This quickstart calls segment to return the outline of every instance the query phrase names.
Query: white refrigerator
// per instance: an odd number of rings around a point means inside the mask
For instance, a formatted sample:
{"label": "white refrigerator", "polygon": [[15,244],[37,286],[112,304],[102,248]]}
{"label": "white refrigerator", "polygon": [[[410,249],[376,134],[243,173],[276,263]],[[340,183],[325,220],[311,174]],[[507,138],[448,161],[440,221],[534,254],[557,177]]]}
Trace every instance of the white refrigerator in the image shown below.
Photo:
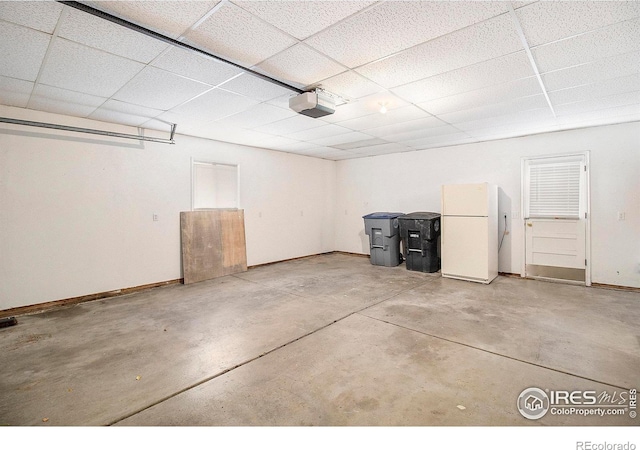
{"label": "white refrigerator", "polygon": [[441,251],[441,273],[443,277],[460,279],[488,284],[498,276],[498,190],[497,186],[486,183],[478,184],[442,185]]}

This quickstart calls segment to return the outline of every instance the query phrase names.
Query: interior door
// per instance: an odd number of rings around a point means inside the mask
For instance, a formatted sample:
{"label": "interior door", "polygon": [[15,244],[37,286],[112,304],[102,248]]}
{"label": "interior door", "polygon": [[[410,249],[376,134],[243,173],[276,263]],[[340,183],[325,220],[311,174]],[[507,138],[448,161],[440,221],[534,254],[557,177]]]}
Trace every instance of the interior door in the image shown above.
{"label": "interior door", "polygon": [[530,159],[523,162],[523,214],[525,221],[525,275],[584,281],[588,283],[587,270],[588,224],[588,178],[586,155],[575,155]]}

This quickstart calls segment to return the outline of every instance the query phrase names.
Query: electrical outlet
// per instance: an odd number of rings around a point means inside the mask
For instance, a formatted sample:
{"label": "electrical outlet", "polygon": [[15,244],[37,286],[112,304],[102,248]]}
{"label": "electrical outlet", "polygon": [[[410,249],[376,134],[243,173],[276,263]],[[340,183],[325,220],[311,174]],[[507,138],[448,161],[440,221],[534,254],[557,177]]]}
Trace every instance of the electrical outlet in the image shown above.
{"label": "electrical outlet", "polygon": [[621,221],[625,220],[626,216],[625,212],[618,212],[617,214],[617,218],[620,222]]}
{"label": "electrical outlet", "polygon": [[156,213],[154,213],[152,217],[153,217],[153,221],[158,221],[159,219],[158,214]]}

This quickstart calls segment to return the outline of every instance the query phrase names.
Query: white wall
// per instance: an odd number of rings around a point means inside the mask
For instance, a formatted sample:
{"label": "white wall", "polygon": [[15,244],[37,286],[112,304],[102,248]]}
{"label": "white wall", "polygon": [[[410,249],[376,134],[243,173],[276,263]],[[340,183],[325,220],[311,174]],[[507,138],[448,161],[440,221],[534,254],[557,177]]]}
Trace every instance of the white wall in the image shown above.
{"label": "white wall", "polygon": [[[543,134],[519,138],[342,161],[337,162],[336,250],[369,254],[368,238],[364,233],[363,215],[376,211],[404,212],[425,211],[440,212],[440,188],[442,184],[486,182],[497,184],[500,188],[501,213],[506,212],[508,216],[507,226],[510,231],[500,252],[500,272],[521,273],[524,247],[522,220],[512,220],[512,212],[520,212],[521,158],[542,155],[589,151],[591,164],[591,244],[592,282],[625,286],[640,287],[640,122]],[[617,212],[625,212],[626,219],[619,222]]]}
{"label": "white wall", "polygon": [[[181,278],[179,212],[191,209],[191,158],[239,165],[240,206],[245,212],[248,265],[253,265],[334,250],[335,162],[178,135],[175,146],[4,124],[0,124],[0,310]],[[0,107],[0,115],[17,118],[135,134],[135,129],[16,108]],[[160,219],[152,221],[154,212]]]}

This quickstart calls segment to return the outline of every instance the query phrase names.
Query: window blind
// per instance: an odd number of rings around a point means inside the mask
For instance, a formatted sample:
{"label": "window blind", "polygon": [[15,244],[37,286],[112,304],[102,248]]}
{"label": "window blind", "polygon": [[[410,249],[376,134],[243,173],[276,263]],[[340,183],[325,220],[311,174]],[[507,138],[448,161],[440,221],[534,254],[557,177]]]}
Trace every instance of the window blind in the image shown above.
{"label": "window blind", "polygon": [[528,217],[535,218],[548,218],[552,217],[573,218],[579,218],[580,204],[581,160],[572,161],[530,164],[528,168],[529,182]]}

